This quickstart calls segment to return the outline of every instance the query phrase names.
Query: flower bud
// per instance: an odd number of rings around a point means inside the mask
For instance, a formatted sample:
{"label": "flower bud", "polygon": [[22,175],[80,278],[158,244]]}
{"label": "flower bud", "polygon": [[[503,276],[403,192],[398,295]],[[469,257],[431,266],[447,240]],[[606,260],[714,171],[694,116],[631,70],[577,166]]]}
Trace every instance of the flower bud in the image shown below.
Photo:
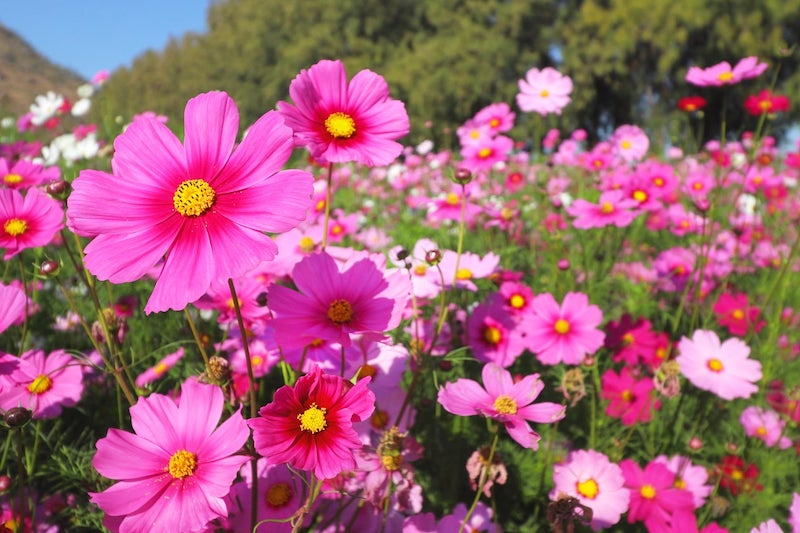
{"label": "flower bud", "polygon": [[49,277],[53,277],[58,275],[60,268],[59,262],[52,260],[46,260],[41,263],[39,271],[42,276]]}
{"label": "flower bud", "polygon": [[465,168],[458,168],[455,172],[453,179],[457,184],[465,185],[471,181],[472,181],[472,175],[471,171]]}
{"label": "flower bud", "polygon": [[30,421],[32,417],[32,411],[22,407],[14,407],[5,412],[5,422],[12,428],[18,428],[22,427]]}
{"label": "flower bud", "polygon": [[45,191],[51,196],[57,199],[64,199],[68,194],[71,187],[70,183],[64,180],[58,180],[50,183],[45,187]]}
{"label": "flower bud", "polygon": [[426,252],[425,256],[425,260],[428,265],[433,266],[437,265],[441,262],[442,258],[442,253],[437,249]]}

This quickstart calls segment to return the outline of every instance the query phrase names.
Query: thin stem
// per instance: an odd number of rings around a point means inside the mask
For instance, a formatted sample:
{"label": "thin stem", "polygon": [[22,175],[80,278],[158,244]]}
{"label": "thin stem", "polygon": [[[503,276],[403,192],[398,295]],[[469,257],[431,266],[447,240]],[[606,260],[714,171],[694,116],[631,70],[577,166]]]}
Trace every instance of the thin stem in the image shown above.
{"label": "thin stem", "polygon": [[476,491],[476,493],[471,506],[464,518],[459,529],[459,533],[463,533],[464,530],[468,522],[475,510],[482,494],[484,485],[489,474],[499,438],[499,433],[495,427],[493,440],[490,449],[488,457],[486,461],[486,468],[482,471]]}
{"label": "thin stem", "polygon": [[[241,334],[243,348],[245,355],[249,385],[248,390],[249,394],[250,412],[250,418],[256,418],[258,415],[258,409],[255,386],[255,380],[251,356],[249,349],[249,342],[233,280],[232,278],[228,278],[228,284],[232,299],[239,329]],[[251,500],[251,531],[255,529],[257,524],[258,498],[258,483],[257,454],[251,459],[251,475],[252,479]]]}
{"label": "thin stem", "polygon": [[30,308],[29,307],[29,289],[26,282],[24,265],[20,256],[18,256],[20,269],[20,276],[23,289],[25,296],[25,316],[20,341],[18,356],[21,356],[25,349],[25,343],[28,332]]}
{"label": "thin stem", "polygon": [[24,462],[24,439],[22,433],[22,428],[17,428],[18,446],[18,460],[19,488],[18,492],[19,522],[21,529],[25,531],[26,500],[25,496],[26,468]]}
{"label": "thin stem", "polygon": [[466,200],[466,196],[465,185],[461,184],[461,206],[458,238],[457,251],[453,281],[453,288],[455,288],[458,276],[460,261],[462,253],[465,230]]}
{"label": "thin stem", "polygon": [[187,307],[184,308],[184,313],[196,343],[206,366],[207,367],[209,363],[209,359],[203,343],[197,329],[194,321]]}

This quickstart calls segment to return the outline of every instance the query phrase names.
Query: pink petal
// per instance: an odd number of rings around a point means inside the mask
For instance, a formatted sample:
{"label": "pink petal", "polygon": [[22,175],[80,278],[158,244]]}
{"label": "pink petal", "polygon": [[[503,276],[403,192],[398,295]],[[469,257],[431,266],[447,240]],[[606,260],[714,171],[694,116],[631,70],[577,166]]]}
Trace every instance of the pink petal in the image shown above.
{"label": "pink petal", "polygon": [[233,99],[224,92],[214,91],[196,96],[188,101],[184,113],[184,141],[189,179],[203,179],[210,182],[221,172],[232,152],[238,131],[239,119],[238,111]]}

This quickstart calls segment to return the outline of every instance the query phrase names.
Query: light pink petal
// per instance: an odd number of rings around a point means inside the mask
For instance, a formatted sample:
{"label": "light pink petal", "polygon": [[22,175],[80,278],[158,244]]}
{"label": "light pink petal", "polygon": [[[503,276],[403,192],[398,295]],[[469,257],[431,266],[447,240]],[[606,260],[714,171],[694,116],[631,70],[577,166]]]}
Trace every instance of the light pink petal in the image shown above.
{"label": "light pink petal", "polygon": [[[317,105],[326,112],[345,111],[347,103],[348,82],[345,68],[341,60],[321,60],[307,70],[307,82],[314,86],[314,91],[319,99]],[[295,103],[300,104],[292,91],[290,86],[290,94]]]}
{"label": "light pink petal", "polygon": [[190,179],[202,179],[212,182],[225,165],[233,149],[239,127],[239,114],[233,99],[224,92],[214,91],[196,96],[188,101],[184,113],[184,141],[187,169]]}
{"label": "light pink petal", "polygon": [[523,407],[518,410],[517,415],[527,420],[538,423],[551,423],[563,419],[565,415],[565,406],[550,402],[542,402],[528,405]]}
{"label": "light pink petal", "polygon": [[170,455],[161,448],[141,436],[113,428],[110,428],[106,437],[97,441],[97,451],[91,463],[99,473],[105,477],[116,480],[134,480],[138,478],[154,477],[160,475],[168,464]]}
{"label": "light pink petal", "polygon": [[90,493],[90,501],[100,506],[103,511],[110,515],[119,516],[134,514],[143,509],[147,509],[154,502],[158,500],[172,478],[169,474],[163,474],[162,476],[132,481],[120,481],[100,493]]}
{"label": "light pink petal", "polygon": [[[208,436],[203,444],[198,450],[198,455],[203,457],[207,461],[218,461],[227,456],[231,456],[239,451],[246,442],[249,436],[250,431],[239,410],[221,424],[218,429]],[[244,461],[248,460],[245,456]],[[235,456],[238,460],[239,456]]]}
{"label": "light pink petal", "polygon": [[438,395],[438,401],[447,411],[453,414],[464,416],[469,416],[481,414],[487,409],[493,407],[493,400],[483,388],[476,381],[461,378],[455,382],[446,383],[444,387],[439,390]]}
{"label": "light pink petal", "polygon": [[544,383],[540,378],[539,374],[533,374],[524,377],[522,380],[512,385],[511,394],[519,406],[525,406],[530,404],[537,398],[544,388]]}
{"label": "light pink petal", "polygon": [[171,421],[177,419],[179,415],[177,406],[171,398],[161,394],[154,394],[146,397],[140,397],[136,404],[130,408],[131,420],[132,427],[138,436],[160,447],[170,456],[182,446],[182,440]]}
{"label": "light pink petal", "polygon": [[217,385],[203,384],[193,380],[187,380],[182,384],[180,401],[178,405],[178,416],[170,421],[174,426],[177,433],[181,438],[183,446],[188,450],[196,453],[203,443],[216,428],[222,414],[224,399],[222,391]]}
{"label": "light pink petal", "polygon": [[[271,238],[261,232],[237,225],[221,215],[209,217],[206,227],[209,249],[205,251],[201,246],[200,251],[208,253],[209,282],[214,281],[223,282],[229,278],[235,279],[244,275],[264,261],[272,260],[278,252],[277,246]],[[207,285],[195,299],[200,298],[208,289]],[[198,282],[198,291],[200,286]]]}
{"label": "light pink petal", "polygon": [[482,370],[482,382],[489,397],[494,398],[501,395],[509,395],[514,387],[510,372],[499,366],[491,363],[486,363]]}
{"label": "light pink petal", "polygon": [[0,314],[0,334],[4,331],[11,325],[21,318],[25,314],[26,300],[25,294],[23,289],[19,287],[0,284]]}
{"label": "light pink petal", "polygon": [[514,418],[505,424],[506,429],[511,437],[519,444],[523,447],[529,449],[537,450],[540,438],[539,434],[532,430],[530,426],[521,418]]}
{"label": "light pink petal", "polygon": [[114,142],[115,151],[112,161],[113,175],[132,183],[140,184],[148,189],[158,189],[171,196],[182,181],[191,179],[187,171],[183,146],[167,126],[152,118],[143,118],[133,122]]}

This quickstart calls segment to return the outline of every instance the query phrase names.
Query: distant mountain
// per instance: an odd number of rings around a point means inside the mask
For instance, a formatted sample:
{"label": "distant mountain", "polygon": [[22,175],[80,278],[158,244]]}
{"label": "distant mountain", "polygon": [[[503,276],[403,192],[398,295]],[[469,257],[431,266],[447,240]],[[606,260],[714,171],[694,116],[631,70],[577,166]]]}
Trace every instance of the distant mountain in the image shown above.
{"label": "distant mountain", "polygon": [[51,90],[61,94],[74,102],[77,87],[86,82],[81,76],[67,69],[52,63],[16,34],[0,24],[0,116],[12,115],[17,116],[26,112],[36,96]]}

